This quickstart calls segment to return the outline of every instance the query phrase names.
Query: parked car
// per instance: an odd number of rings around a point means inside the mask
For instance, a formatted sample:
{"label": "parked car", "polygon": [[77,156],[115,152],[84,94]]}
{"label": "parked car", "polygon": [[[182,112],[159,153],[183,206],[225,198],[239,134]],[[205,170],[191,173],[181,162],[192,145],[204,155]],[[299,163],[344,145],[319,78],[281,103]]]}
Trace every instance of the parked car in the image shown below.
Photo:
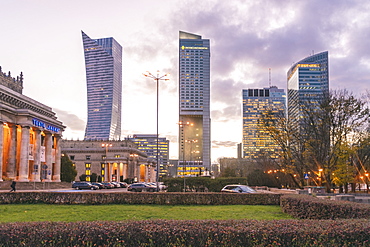
{"label": "parked car", "polygon": [[[167,186],[162,182],[158,182],[158,186],[159,190],[166,190],[167,188]],[[147,184],[157,187],[157,183],[155,182],[152,182]]]}
{"label": "parked car", "polygon": [[103,184],[105,189],[110,189],[115,188],[115,186],[109,182],[104,182],[101,184]]}
{"label": "parked car", "polygon": [[121,188],[127,188],[128,186],[129,185],[125,182],[119,182],[119,183],[121,186]]}
{"label": "parked car", "polygon": [[222,190],[221,188],[221,192],[239,193],[256,193],[256,191],[248,186],[246,185],[241,185],[235,184],[237,185],[226,185]]}
{"label": "parked car", "polygon": [[90,183],[99,187],[99,189],[104,189],[104,185],[102,183],[96,182],[94,182]]}
{"label": "parked car", "polygon": [[114,185],[115,188],[119,188],[122,186],[117,182],[109,182]]}
{"label": "parked car", "polygon": [[155,186],[143,183],[135,183],[130,185],[129,185],[127,189],[129,191],[136,192],[140,192],[144,191],[149,192],[153,192],[157,191],[157,187]]}
{"label": "parked car", "polygon": [[75,182],[72,184],[72,188],[74,188],[78,190],[81,189],[85,189],[96,190],[100,188],[96,185],[94,185],[89,182]]}

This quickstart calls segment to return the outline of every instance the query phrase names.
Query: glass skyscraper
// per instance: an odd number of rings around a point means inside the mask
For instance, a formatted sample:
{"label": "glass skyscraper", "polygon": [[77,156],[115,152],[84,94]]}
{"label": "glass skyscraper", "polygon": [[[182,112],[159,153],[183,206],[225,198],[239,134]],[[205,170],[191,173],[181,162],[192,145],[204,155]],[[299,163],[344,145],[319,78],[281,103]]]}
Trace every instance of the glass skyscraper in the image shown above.
{"label": "glass skyscraper", "polygon": [[[150,159],[155,160],[156,160],[157,156],[157,135],[155,134],[135,134],[131,137],[125,138],[135,143],[138,147],[138,151],[139,150],[146,153]],[[159,156],[158,156],[160,167],[160,172],[159,176],[161,177],[169,175],[168,174],[168,170],[167,170],[169,159],[169,140],[168,140],[164,137],[159,137],[158,140],[158,150]]]}
{"label": "glass skyscraper", "polygon": [[243,103],[243,158],[250,159],[256,159],[264,157],[273,158],[278,158],[279,147],[263,129],[260,120],[263,113],[268,111],[277,117],[285,116],[286,106],[286,95],[283,89],[279,89],[273,85],[272,87],[260,89],[245,89],[242,91]]}
{"label": "glass skyscraper", "polygon": [[92,39],[83,32],[82,33],[84,51],[86,72],[87,90],[88,117],[84,140],[94,140],[98,139],[111,140],[116,140],[120,139],[121,133],[121,109],[122,87],[122,47],[117,41],[111,38]]}
{"label": "glass skyscraper", "polygon": [[183,169],[183,176],[193,176],[192,170],[209,170],[211,161],[211,147],[210,128],[211,124],[210,113],[210,43],[209,39],[203,39],[198,35],[180,31],[179,34],[179,167]]}
{"label": "glass skyscraper", "polygon": [[287,72],[288,104],[288,119],[294,123],[298,123],[302,117],[302,107],[309,107],[313,109],[318,106],[323,97],[327,96],[329,92],[329,82],[328,59],[328,52],[326,51],[305,58],[294,64]]}

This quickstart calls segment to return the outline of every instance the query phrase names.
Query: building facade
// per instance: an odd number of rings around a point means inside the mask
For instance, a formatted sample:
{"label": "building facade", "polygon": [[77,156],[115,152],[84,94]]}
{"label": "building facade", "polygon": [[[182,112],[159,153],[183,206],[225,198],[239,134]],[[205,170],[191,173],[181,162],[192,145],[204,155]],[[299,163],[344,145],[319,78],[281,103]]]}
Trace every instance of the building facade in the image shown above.
{"label": "building facade", "polygon": [[256,159],[264,157],[274,158],[278,158],[279,147],[263,129],[260,120],[262,114],[268,111],[277,117],[285,117],[286,105],[286,96],[284,90],[273,86],[272,87],[260,89],[246,89],[242,91],[243,103],[243,158],[248,159]]}
{"label": "building facade", "polygon": [[86,72],[87,92],[88,116],[84,139],[89,140],[100,139],[119,140],[121,136],[121,109],[122,87],[122,47],[117,41],[112,38],[92,39],[83,32],[82,33]]}
{"label": "building facade", "polygon": [[180,31],[179,34],[179,166],[183,168],[182,176],[193,176],[192,170],[196,168],[204,170],[210,168],[211,158],[211,139],[210,135],[211,131],[210,106],[210,43],[209,39],[202,39],[201,36]]}
{"label": "building facade", "polygon": [[85,175],[87,181],[91,181],[91,177],[95,173],[99,181],[105,181],[110,182],[114,181],[121,182],[125,180],[131,182],[155,182],[156,178],[155,163],[143,152],[137,149],[137,147],[133,142],[128,140],[120,141],[116,141],[110,140],[106,141],[88,140],[79,141],[69,140],[63,140],[61,144],[61,149],[63,154],[68,155],[70,159],[73,163],[77,171],[77,180],[81,175]]}
{"label": "building facade", "polygon": [[288,96],[287,100],[288,116],[290,121],[298,123],[303,114],[302,108],[307,106],[314,108],[318,105],[323,98],[329,94],[329,77],[328,52],[326,51],[305,58],[294,64],[287,72],[287,80]]}
{"label": "building facade", "polygon": [[60,163],[61,159],[60,146],[60,142],[65,126],[57,119],[56,115],[51,108],[32,99],[22,94],[23,88],[23,74],[16,78],[12,78],[9,71],[7,75],[1,71],[0,66],[0,175],[0,181],[7,180],[15,180],[21,182],[38,182],[42,181],[47,182],[60,182]]}
{"label": "building facade", "polygon": [[[157,134],[135,134],[131,137],[125,138],[136,144],[138,149],[139,150],[147,154],[148,158],[156,162],[157,156]],[[158,150],[159,158],[158,156],[160,170],[159,177],[163,177],[168,176],[169,148],[169,141],[164,137],[158,137]]]}

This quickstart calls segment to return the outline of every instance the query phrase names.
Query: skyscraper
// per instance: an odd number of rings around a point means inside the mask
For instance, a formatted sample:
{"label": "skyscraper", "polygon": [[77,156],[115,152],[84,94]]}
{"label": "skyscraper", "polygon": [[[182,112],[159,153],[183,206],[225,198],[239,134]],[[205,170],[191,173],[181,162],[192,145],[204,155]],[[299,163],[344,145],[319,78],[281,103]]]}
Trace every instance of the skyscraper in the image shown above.
{"label": "skyscraper", "polygon": [[202,167],[209,170],[211,158],[210,156],[211,150],[210,127],[211,123],[210,114],[210,43],[209,39],[203,39],[198,35],[180,31],[179,34],[179,123],[179,166],[186,170],[183,176],[191,176],[191,167]]}
{"label": "skyscraper", "polygon": [[[125,138],[129,140],[130,140],[136,144],[138,149],[139,150],[147,154],[149,159],[156,160],[157,148],[157,135],[155,134],[135,134],[131,137]],[[159,176],[162,177],[168,175],[168,173],[167,169],[169,160],[169,140],[168,140],[164,137],[159,137],[158,140],[159,156],[160,172]]]}
{"label": "skyscraper", "polygon": [[86,72],[87,90],[88,118],[85,133],[85,139],[103,139],[107,140],[120,139],[121,133],[121,109],[122,87],[122,47],[117,41],[111,38],[92,39],[83,32],[82,33],[84,51]]}
{"label": "skyscraper", "polygon": [[243,101],[243,158],[256,159],[262,157],[277,158],[278,156],[279,147],[263,129],[260,122],[260,118],[264,112],[268,111],[277,117],[285,115],[286,96],[283,89],[279,89],[275,86],[271,86],[273,87],[260,89],[246,89],[242,91]]}
{"label": "skyscraper", "polygon": [[298,123],[302,116],[302,107],[310,107],[315,108],[325,96],[327,96],[329,92],[329,82],[328,59],[328,52],[326,51],[305,58],[294,64],[287,72],[288,104],[287,103],[288,111],[288,117],[290,121]]}

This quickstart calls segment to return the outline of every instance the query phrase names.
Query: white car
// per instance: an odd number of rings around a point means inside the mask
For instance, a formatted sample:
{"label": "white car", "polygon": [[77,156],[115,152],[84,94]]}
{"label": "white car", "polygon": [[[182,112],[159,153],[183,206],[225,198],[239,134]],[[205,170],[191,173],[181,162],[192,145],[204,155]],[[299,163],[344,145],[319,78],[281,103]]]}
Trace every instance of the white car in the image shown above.
{"label": "white car", "polygon": [[243,185],[236,184],[232,185],[227,185],[220,191],[222,192],[239,193],[255,193],[257,192],[253,189],[246,185]]}

